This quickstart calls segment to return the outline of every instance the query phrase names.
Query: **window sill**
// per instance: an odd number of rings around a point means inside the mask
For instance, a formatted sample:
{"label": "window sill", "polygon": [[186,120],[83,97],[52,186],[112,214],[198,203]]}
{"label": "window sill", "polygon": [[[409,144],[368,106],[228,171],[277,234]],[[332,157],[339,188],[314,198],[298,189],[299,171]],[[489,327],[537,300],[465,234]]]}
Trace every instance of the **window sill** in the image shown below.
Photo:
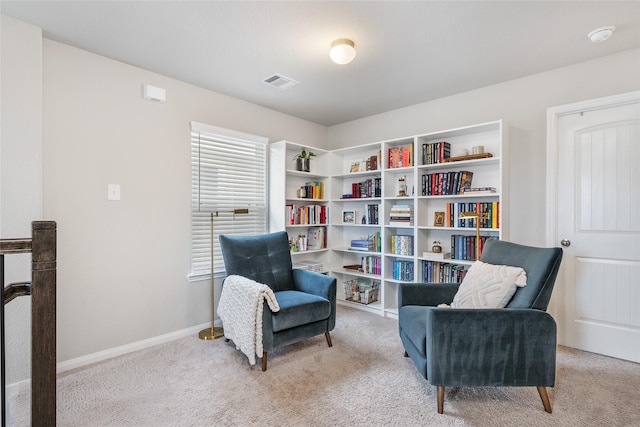
{"label": "window sill", "polygon": [[[211,279],[210,273],[190,273],[187,277],[189,283],[194,282],[204,281],[205,280],[210,281]],[[218,271],[214,272],[214,279],[221,279],[225,277],[226,277],[226,272],[223,270]]]}

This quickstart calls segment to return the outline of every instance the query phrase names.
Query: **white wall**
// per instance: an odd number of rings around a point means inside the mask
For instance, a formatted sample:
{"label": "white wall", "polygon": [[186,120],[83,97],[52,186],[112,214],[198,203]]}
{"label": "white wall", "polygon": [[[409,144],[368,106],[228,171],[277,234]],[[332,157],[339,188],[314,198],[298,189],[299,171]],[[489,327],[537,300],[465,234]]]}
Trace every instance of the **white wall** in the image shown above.
{"label": "white wall", "polygon": [[[58,221],[58,362],[63,361],[205,323],[210,320],[210,286],[208,280],[188,283],[187,276],[190,271],[190,120],[268,137],[272,140],[287,139],[314,146],[326,146],[326,128],[252,104],[205,90],[53,41],[44,39],[44,216]],[[166,103],[155,103],[141,99],[142,84],[149,84],[166,89]],[[109,183],[121,185],[121,201],[107,201],[107,187]]]}
{"label": "white wall", "polygon": [[501,119],[510,126],[510,229],[508,234],[511,241],[527,244],[545,246],[546,108],[640,89],[640,50],[637,49],[491,86],[334,126],[329,129],[329,149],[443,130]]}
{"label": "white wall", "polygon": [[[42,37],[40,29],[1,15],[0,28],[1,45],[0,92],[1,105],[0,110],[0,238],[31,238],[31,222],[42,218]],[[30,376],[30,297],[21,297],[5,306],[6,332],[6,377],[7,385]],[[5,255],[5,284],[31,280],[30,255]]]}

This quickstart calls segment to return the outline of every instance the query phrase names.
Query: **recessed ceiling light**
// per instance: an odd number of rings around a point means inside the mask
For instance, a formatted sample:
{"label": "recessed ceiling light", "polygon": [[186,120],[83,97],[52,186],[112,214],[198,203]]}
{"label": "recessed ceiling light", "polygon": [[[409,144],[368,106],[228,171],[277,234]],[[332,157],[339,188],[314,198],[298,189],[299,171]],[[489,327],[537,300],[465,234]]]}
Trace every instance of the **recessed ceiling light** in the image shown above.
{"label": "recessed ceiling light", "polygon": [[606,26],[600,27],[595,29],[588,34],[588,38],[594,43],[602,42],[608,39],[612,35],[615,30],[615,26]]}

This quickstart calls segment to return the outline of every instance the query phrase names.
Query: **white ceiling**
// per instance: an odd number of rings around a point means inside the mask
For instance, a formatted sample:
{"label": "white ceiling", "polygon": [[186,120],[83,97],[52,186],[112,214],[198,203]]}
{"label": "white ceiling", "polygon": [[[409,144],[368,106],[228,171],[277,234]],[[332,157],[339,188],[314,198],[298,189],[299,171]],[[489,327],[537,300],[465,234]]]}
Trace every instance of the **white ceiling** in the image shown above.
{"label": "white ceiling", "polygon": [[[192,84],[274,109],[297,117],[328,126],[611,54],[640,46],[640,1],[247,1],[4,1],[0,3],[0,13],[41,27],[46,37]],[[352,38],[358,54],[350,65],[336,65],[327,57],[331,42],[338,38]],[[289,91],[280,91],[264,84],[261,80],[277,72],[302,83]],[[617,30],[608,42],[594,44],[588,40],[587,33],[598,26],[615,25]]]}

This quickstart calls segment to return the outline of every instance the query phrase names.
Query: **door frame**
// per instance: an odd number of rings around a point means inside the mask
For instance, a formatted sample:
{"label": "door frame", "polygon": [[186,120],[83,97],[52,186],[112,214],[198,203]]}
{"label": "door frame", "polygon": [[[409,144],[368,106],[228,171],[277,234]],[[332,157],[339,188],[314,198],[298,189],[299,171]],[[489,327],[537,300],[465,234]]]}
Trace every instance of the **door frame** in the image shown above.
{"label": "door frame", "polygon": [[[640,102],[640,90],[609,96],[547,108],[547,114],[546,179],[546,245],[552,247],[558,246],[559,242],[557,218],[557,191],[558,149],[559,144],[558,135],[558,127],[560,117],[571,114],[620,106]],[[552,298],[549,307],[549,311],[559,322],[563,322],[563,312],[557,306],[557,298]],[[562,272],[557,276],[556,288],[564,289]],[[558,327],[559,332],[563,329]]]}

